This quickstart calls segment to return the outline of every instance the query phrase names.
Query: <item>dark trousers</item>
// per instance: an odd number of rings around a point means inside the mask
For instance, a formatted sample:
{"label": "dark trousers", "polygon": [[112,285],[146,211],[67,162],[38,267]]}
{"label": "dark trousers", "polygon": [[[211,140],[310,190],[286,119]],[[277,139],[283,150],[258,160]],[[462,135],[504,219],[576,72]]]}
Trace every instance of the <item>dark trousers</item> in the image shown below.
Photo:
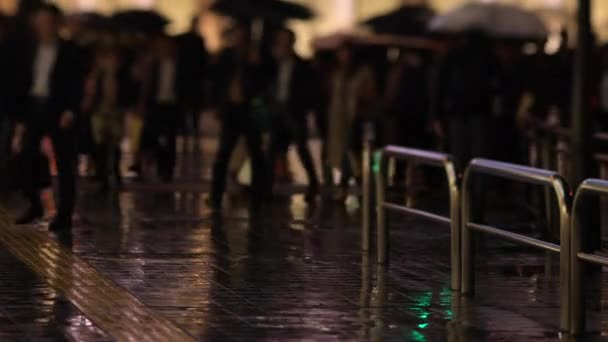
{"label": "dark trousers", "polygon": [[109,186],[112,180],[115,180],[117,184],[122,184],[122,179],[120,169],[121,153],[120,148],[108,143],[100,143],[95,145],[94,149],[95,161],[96,176],[98,180],[104,187]]}
{"label": "dark trousers", "polygon": [[[473,116],[469,117],[453,117],[448,120],[449,130],[450,153],[457,159],[459,169],[464,171],[464,169],[473,158],[488,158],[491,154],[492,148],[490,140],[488,137],[492,136],[490,130],[492,129],[490,120],[482,116]],[[488,183],[487,177],[477,177],[472,185],[471,194],[473,198],[472,211],[473,209],[473,215],[472,219],[477,223],[483,223],[484,218],[482,214],[485,209],[485,196]]]}
{"label": "dark trousers", "polygon": [[[307,174],[308,181],[310,186],[318,186],[319,182],[315,169],[311,153],[308,144],[308,139],[307,124],[304,117],[294,117],[288,114],[282,114],[273,118],[272,127],[272,135],[269,156],[270,165],[272,165],[278,156],[285,152],[285,143],[289,144],[291,142],[295,143],[299,157]],[[268,183],[271,187],[274,183],[274,176],[275,168],[269,167]]]}
{"label": "dark trousers", "polygon": [[236,145],[240,137],[244,135],[247,141],[248,150],[252,168],[252,182],[251,186],[252,200],[259,200],[263,198],[264,178],[264,158],[261,145],[262,144],[261,131],[251,120],[248,106],[230,106],[223,109],[221,115],[221,133],[219,143],[219,148],[213,168],[213,177],[211,197],[214,205],[219,205],[225,191],[229,160]]}
{"label": "dark trousers", "polygon": [[144,132],[143,147],[144,151],[156,159],[158,175],[165,181],[170,181],[173,177],[174,170],[176,163],[176,139],[179,121],[181,116],[181,112],[178,105],[170,104],[154,104],[150,109],[146,118]]}
{"label": "dark trousers", "polygon": [[40,197],[40,191],[51,184],[48,160],[41,150],[41,142],[44,136],[49,136],[52,142],[58,174],[59,191],[58,195],[59,201],[57,216],[66,219],[70,219],[74,211],[76,194],[76,163],[77,159],[76,146],[76,134],[74,128],[64,129],[58,127],[58,123],[50,122],[51,113],[45,112],[45,104],[32,104],[29,110],[30,119],[26,126],[26,133],[23,144],[23,149],[19,161],[20,186],[23,190],[33,209],[43,209]]}

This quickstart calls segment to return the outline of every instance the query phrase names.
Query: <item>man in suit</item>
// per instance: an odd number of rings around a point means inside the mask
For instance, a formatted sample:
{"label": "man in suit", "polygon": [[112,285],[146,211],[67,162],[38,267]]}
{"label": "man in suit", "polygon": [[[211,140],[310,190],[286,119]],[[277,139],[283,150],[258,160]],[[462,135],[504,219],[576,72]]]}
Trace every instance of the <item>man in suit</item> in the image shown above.
{"label": "man in suit", "polygon": [[45,4],[39,6],[32,14],[32,25],[33,41],[29,44],[25,44],[17,60],[12,61],[14,74],[12,78],[16,124],[12,147],[14,153],[18,154],[21,180],[20,184],[30,204],[29,210],[16,222],[20,224],[28,224],[43,216],[43,208],[40,196],[41,189],[50,185],[48,161],[42,154],[40,146],[43,136],[49,136],[52,140],[56,161],[59,185],[59,203],[57,213],[49,228],[53,231],[70,229],[75,204],[76,162],[76,146],[74,127],[74,109],[80,97],[80,65],[73,47],[59,37],[58,32],[61,19],[61,12],[55,5]]}
{"label": "man in suit", "polygon": [[192,20],[190,31],[177,36],[178,52],[180,74],[189,76],[182,79],[184,91],[184,104],[185,116],[182,123],[185,133],[191,133],[195,139],[195,147],[198,146],[199,126],[199,121],[200,113],[204,103],[204,92],[205,80],[208,56],[205,45],[205,41],[199,32],[199,19],[196,15]]}
{"label": "man in suit", "polygon": [[171,37],[162,35],[157,38],[156,45],[156,58],[151,67],[145,90],[146,112],[142,145],[145,155],[156,161],[158,174],[163,182],[172,182],[176,161],[176,139],[179,122],[183,119],[185,94],[190,91],[189,87],[188,77],[179,66],[179,61],[176,41]]}
{"label": "man in suit", "polygon": [[213,100],[218,107],[221,129],[219,148],[213,168],[213,179],[210,203],[213,208],[217,210],[221,209],[223,195],[225,191],[229,160],[240,137],[245,135],[252,166],[251,204],[255,206],[260,204],[263,198],[264,174],[264,158],[261,147],[262,143],[260,125],[253,117],[253,101],[261,96],[267,82],[262,64],[250,43],[250,33],[248,27],[245,23],[238,23],[231,33],[232,46],[222,53],[217,64],[213,69]]}
{"label": "man in suit", "polygon": [[[310,151],[308,146],[307,115],[315,109],[316,95],[313,70],[307,63],[297,56],[294,50],[295,33],[288,29],[282,29],[277,32],[273,53],[277,63],[277,67],[273,83],[273,108],[272,135],[269,156],[271,163],[275,160],[281,152],[285,140],[296,144],[299,156],[306,171],[308,179],[309,187],[306,197],[307,202],[313,201],[318,193],[319,183]],[[274,168],[269,167],[269,180],[271,186],[274,182]]]}

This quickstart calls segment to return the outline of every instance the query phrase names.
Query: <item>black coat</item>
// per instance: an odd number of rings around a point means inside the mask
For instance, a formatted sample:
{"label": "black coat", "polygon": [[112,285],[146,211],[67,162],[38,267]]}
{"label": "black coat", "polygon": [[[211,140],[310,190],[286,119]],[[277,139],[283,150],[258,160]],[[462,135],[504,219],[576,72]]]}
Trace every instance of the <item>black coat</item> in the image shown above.
{"label": "black coat", "polygon": [[209,100],[216,106],[223,107],[231,105],[230,100],[230,89],[231,83],[237,73],[241,74],[242,87],[245,105],[251,105],[251,102],[255,97],[262,96],[268,88],[273,74],[272,68],[269,63],[262,62],[257,64],[253,64],[243,58],[233,49],[226,49],[221,54],[217,62],[211,67],[212,95]]}
{"label": "black coat", "polygon": [[178,48],[178,66],[180,75],[188,75],[188,77],[182,77],[182,82],[184,101],[186,105],[196,108],[202,107],[204,101],[203,97],[204,93],[204,83],[206,76],[206,72],[208,60],[208,56],[203,38],[199,35],[193,32],[189,32],[176,37]]}
{"label": "black coat", "polygon": [[[285,112],[295,118],[305,118],[308,113],[318,107],[319,99],[319,86],[315,84],[319,77],[315,77],[315,73],[308,63],[299,58],[295,57],[288,92],[287,103],[283,104]],[[273,82],[271,98],[275,98],[278,93],[280,66],[276,65]]]}
{"label": "black coat", "polygon": [[[50,93],[48,99],[48,113],[53,124],[58,124],[60,116],[64,111],[77,109],[82,98],[86,64],[78,58],[77,50],[71,43],[60,40],[58,44],[58,50],[56,59],[51,72],[50,83]],[[11,79],[13,86],[9,91],[13,100],[10,106],[16,120],[22,122],[28,122],[32,119],[27,116],[27,107],[33,80],[34,67],[37,50],[37,45],[24,46],[23,53],[13,61],[9,62],[12,70],[12,75]]]}
{"label": "black coat", "polygon": [[[144,95],[146,110],[149,111],[153,109],[157,104],[157,95],[160,79],[160,62],[156,62],[151,65],[149,72],[148,78],[145,82],[145,90]],[[179,105],[180,109],[184,105],[187,94],[190,90],[189,88],[188,75],[184,73],[183,69],[179,67],[179,60],[176,60],[176,74],[174,80],[175,103],[174,104]]]}

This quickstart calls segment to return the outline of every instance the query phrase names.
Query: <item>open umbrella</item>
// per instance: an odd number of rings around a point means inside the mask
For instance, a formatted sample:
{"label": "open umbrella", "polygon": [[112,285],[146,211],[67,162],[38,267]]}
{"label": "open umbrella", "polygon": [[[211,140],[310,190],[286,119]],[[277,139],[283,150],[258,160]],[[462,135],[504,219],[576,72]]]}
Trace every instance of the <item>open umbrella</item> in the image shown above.
{"label": "open umbrella", "polygon": [[278,21],[284,21],[288,19],[309,19],[313,17],[314,13],[308,7],[301,5],[280,0],[219,0],[210,9],[221,14],[241,19],[258,19]]}
{"label": "open umbrella", "polygon": [[72,20],[87,28],[96,30],[100,30],[107,29],[111,27],[111,19],[99,13],[95,12],[77,12],[69,15],[68,20]]}
{"label": "open umbrella", "polygon": [[123,29],[133,31],[150,34],[162,33],[169,22],[165,17],[157,12],[150,10],[126,10],[114,14],[112,18],[113,22],[117,25],[119,29]]}
{"label": "open umbrella", "polygon": [[457,33],[474,29],[483,31],[493,38],[522,39],[528,39],[541,40],[546,38],[548,34],[547,28],[541,19],[533,13],[515,6],[493,3],[474,3],[459,7],[442,15],[437,16],[430,22],[429,27],[432,32],[445,33]]}
{"label": "open umbrella", "polygon": [[336,33],[320,37],[314,40],[313,45],[316,50],[320,51],[337,49],[346,44],[357,46],[367,46],[390,47],[404,48],[421,50],[436,51],[440,51],[445,48],[441,43],[435,40],[418,36],[410,36],[383,34],[344,33]]}
{"label": "open umbrella", "polygon": [[403,6],[396,10],[379,16],[368,19],[362,23],[364,26],[368,26],[372,28],[374,32],[381,33],[403,35],[416,35],[424,33],[426,30],[429,22],[435,14],[434,11],[426,6]]}

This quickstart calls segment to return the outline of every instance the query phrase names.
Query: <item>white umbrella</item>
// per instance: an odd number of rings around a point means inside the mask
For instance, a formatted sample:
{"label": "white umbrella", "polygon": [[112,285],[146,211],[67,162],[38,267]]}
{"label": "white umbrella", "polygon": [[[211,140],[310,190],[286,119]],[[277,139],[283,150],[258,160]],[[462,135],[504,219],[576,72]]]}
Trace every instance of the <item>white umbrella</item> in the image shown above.
{"label": "white umbrella", "polygon": [[535,14],[518,7],[508,5],[493,3],[475,3],[462,6],[441,15],[436,16],[429,24],[429,28],[432,32],[445,33],[456,33],[474,29],[482,30],[493,37],[500,38],[531,39],[545,39],[548,34],[548,30],[542,20]]}

